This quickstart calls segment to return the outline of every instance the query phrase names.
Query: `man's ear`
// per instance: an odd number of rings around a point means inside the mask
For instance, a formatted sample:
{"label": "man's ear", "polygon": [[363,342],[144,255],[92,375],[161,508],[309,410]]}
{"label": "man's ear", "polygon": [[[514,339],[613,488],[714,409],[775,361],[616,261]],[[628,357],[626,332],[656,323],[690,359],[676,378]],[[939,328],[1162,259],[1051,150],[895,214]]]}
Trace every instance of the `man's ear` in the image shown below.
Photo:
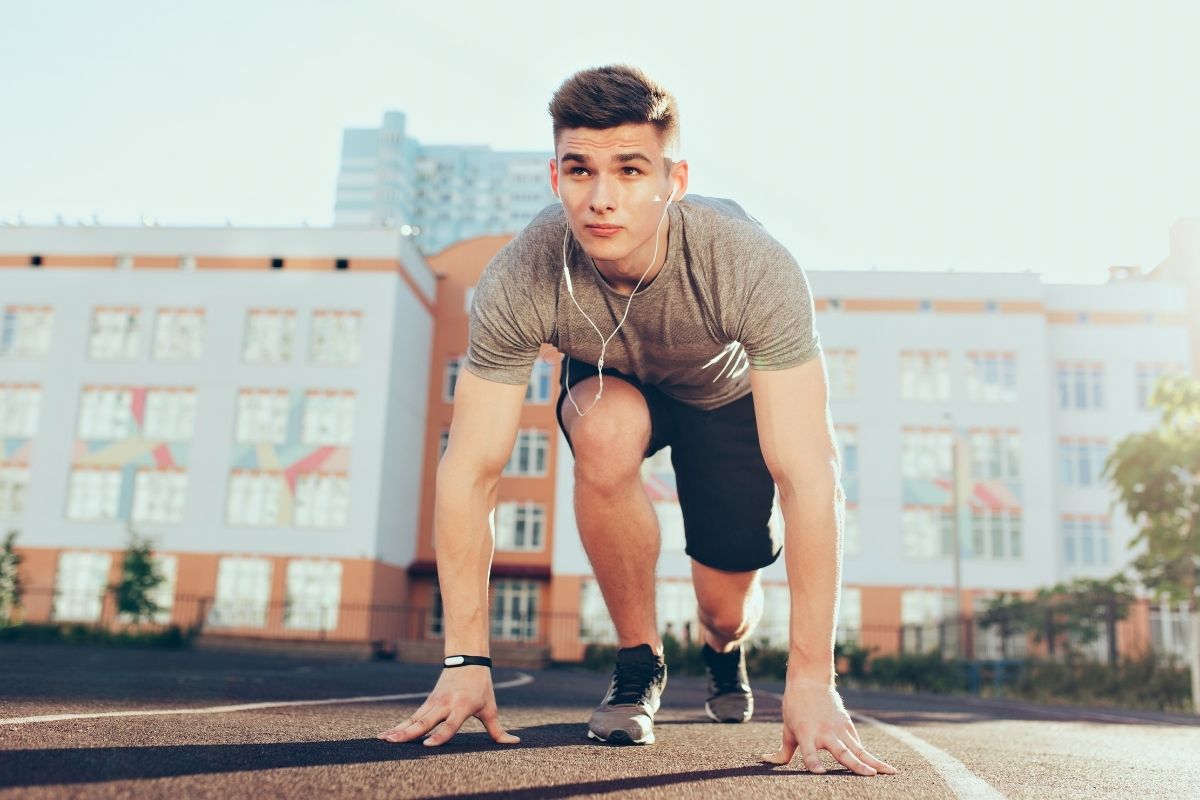
{"label": "man's ear", "polygon": [[553,194],[561,201],[561,196],[559,192],[558,168],[556,158],[551,158],[549,161],[550,183]]}
{"label": "man's ear", "polygon": [[686,160],[681,160],[673,163],[670,172],[673,188],[675,192],[674,197],[674,202],[679,203],[686,193],[688,184],[688,164]]}

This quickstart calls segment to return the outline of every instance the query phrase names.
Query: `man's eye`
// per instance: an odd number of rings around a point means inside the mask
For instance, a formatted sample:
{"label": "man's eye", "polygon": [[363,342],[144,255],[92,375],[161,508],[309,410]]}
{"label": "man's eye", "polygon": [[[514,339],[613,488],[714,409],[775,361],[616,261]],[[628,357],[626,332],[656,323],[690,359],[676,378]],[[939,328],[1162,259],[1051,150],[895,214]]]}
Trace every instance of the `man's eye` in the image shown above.
{"label": "man's eye", "polygon": [[628,175],[631,174],[640,174],[643,172],[639,168],[627,166],[623,168],[623,172]]}
{"label": "man's eye", "polygon": [[579,175],[586,174],[587,170],[582,167],[575,167],[570,169],[568,174],[575,175]]}

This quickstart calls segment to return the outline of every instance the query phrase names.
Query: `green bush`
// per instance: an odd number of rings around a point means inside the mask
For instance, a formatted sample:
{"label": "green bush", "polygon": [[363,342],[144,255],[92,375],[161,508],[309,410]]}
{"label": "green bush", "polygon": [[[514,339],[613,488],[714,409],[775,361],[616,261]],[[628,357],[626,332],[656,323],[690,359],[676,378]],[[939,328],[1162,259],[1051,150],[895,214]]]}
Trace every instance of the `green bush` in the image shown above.
{"label": "green bush", "polygon": [[882,687],[909,689],[915,691],[944,692],[966,691],[966,680],[956,662],[944,660],[939,651],[926,654],[908,654],[897,656],[880,656],[871,660],[863,678],[866,683]]}
{"label": "green bush", "polygon": [[64,643],[69,644],[104,644],[175,649],[190,647],[197,633],[194,628],[184,628],[174,625],[156,631],[142,630],[109,631],[77,623],[42,624],[26,623],[20,625],[0,627],[0,642]]}

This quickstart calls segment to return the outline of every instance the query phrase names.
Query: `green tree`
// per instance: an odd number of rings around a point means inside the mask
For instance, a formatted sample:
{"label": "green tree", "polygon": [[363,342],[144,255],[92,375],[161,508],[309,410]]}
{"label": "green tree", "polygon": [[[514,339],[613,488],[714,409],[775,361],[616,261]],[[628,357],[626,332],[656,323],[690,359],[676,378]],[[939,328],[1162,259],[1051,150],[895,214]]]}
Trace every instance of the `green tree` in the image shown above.
{"label": "green tree", "polygon": [[1001,592],[990,600],[985,611],[978,615],[976,620],[983,628],[992,627],[998,628],[1001,638],[1002,657],[1008,659],[1009,637],[1026,633],[1040,631],[1043,613],[1037,602],[1023,597],[1016,593]]}
{"label": "green tree", "polygon": [[114,598],[118,613],[131,617],[135,626],[151,618],[160,610],[150,595],[165,580],[153,555],[152,541],[148,538],[139,537],[133,528],[128,527],[129,541],[123,553],[122,577],[118,582],[108,587]]}
{"label": "green tree", "polygon": [[1117,487],[1118,500],[1139,531],[1130,547],[1145,546],[1132,563],[1145,587],[1155,596],[1166,596],[1175,605],[1187,603],[1190,610],[1190,659],[1193,709],[1200,714],[1200,381],[1184,376],[1163,376],[1156,385],[1149,402],[1162,416],[1154,430],[1129,435],[1118,443],[1106,462],[1103,475]]}
{"label": "green tree", "polygon": [[19,566],[23,557],[15,551],[15,543],[18,533],[16,529],[10,529],[0,550],[0,625],[14,624],[19,621],[18,613],[22,608],[23,588],[19,572]]}

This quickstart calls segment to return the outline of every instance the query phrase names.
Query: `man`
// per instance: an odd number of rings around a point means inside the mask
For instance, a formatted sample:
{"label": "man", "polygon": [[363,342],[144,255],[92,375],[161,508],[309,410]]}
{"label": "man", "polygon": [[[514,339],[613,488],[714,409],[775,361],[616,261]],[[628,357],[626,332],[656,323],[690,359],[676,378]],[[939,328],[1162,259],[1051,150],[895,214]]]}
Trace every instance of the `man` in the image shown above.
{"label": "man", "polygon": [[677,159],[678,121],[675,98],[636,69],[615,66],[582,71],[564,82],[550,103],[556,155],[550,164],[550,184],[562,203],[544,210],[491,261],[475,289],[466,366],[458,381],[449,445],[438,469],[435,512],[439,581],[444,610],[447,668],[417,713],[379,738],[442,745],[473,715],[498,743],[516,743],[499,722],[489,668],[487,585],[493,542],[487,518],[515,440],[526,384],[541,344],[550,343],[565,355],[557,417],[575,458],[575,510],[580,534],[617,632],[619,651],[609,691],[588,722],[588,737],[619,744],[652,744],[653,720],[667,679],[653,601],[660,531],[638,474],[642,459],[670,445],[704,638],[710,693],[705,711],[716,721],[745,722],[754,711],[742,647],[763,606],[757,570],[775,561],[781,549],[768,524],[777,485],[786,527],[791,620],[782,748],[764,760],[785,765],[799,748],[806,767],[821,773],[820,749],[861,775],[896,771],[865,750],[834,686],[833,630],[840,573],[843,498],[824,373],[806,277],[792,256],[734,203],[696,197],[687,199],[688,163]]}

